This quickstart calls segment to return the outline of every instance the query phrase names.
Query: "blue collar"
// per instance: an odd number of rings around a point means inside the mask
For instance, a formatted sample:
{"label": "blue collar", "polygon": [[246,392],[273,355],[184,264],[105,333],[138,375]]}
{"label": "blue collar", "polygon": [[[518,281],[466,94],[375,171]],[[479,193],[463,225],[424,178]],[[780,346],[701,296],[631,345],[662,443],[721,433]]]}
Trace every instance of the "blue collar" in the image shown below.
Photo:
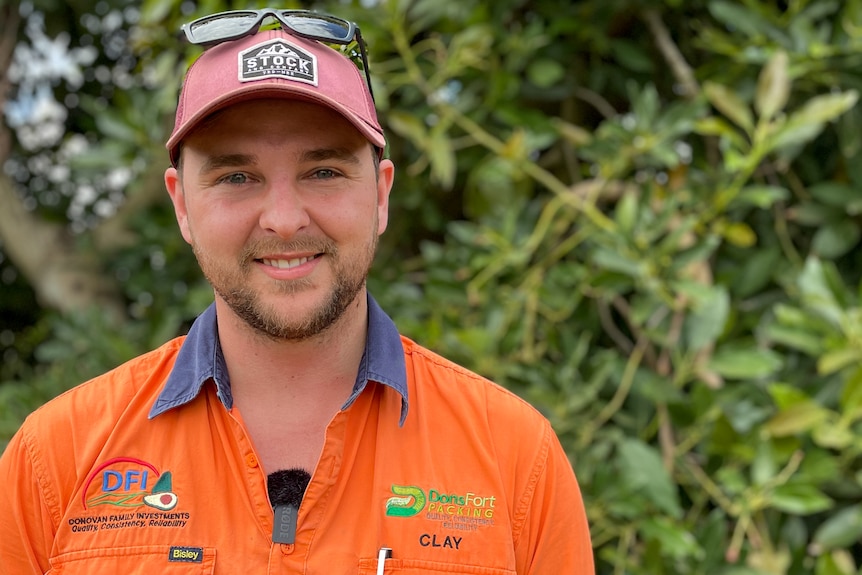
{"label": "blue collar", "polygon": [[[181,347],[174,366],[162,390],[153,405],[149,414],[150,420],[169,410],[189,402],[199,394],[205,382],[211,380],[215,383],[218,397],[227,409],[232,409],[233,401],[228,374],[218,337],[215,306],[213,303],[196,319]],[[393,388],[403,397],[399,424],[403,426],[408,408],[407,380],[403,346],[396,326],[369,294],[368,299],[368,329],[365,349],[359,368],[353,392],[343,407],[348,408],[366,387],[370,380]]]}

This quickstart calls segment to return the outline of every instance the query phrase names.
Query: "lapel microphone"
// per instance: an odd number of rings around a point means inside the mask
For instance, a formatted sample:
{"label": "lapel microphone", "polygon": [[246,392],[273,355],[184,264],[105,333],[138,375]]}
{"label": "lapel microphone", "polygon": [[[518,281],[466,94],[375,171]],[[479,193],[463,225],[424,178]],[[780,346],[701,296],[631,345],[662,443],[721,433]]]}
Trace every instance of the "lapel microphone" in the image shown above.
{"label": "lapel microphone", "polygon": [[274,512],[274,520],[272,538],[273,543],[291,544],[295,542],[298,512],[305,491],[311,479],[311,475],[303,469],[296,468],[284,470],[279,470],[267,475],[267,490]]}

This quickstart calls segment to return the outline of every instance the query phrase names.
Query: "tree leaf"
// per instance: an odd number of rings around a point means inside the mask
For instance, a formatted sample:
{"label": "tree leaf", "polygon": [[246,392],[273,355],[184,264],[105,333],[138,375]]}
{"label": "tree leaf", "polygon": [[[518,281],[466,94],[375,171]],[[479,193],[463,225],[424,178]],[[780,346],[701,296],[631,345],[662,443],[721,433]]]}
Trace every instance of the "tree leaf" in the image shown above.
{"label": "tree leaf", "polygon": [[813,97],[800,109],[790,115],[788,124],[812,124],[829,122],[836,119],[854,106],[858,100],[858,93],[855,89],[842,92],[822,95]]}
{"label": "tree leaf", "polygon": [[633,230],[637,219],[638,209],[638,197],[632,190],[627,190],[616,206],[614,219],[622,233],[631,234]]}
{"label": "tree leaf", "polygon": [[689,314],[685,322],[685,332],[688,348],[692,350],[699,350],[715,342],[724,331],[730,309],[730,297],[725,286],[714,286],[707,289],[707,296],[698,302],[693,313]]}
{"label": "tree leaf", "polygon": [[768,209],[777,202],[787,200],[790,196],[789,192],[785,187],[762,185],[753,185],[744,188],[734,200],[730,207],[740,204],[755,206],[762,209]]}
{"label": "tree leaf", "polygon": [[147,0],[142,4],[141,13],[141,22],[146,24],[161,23],[170,12],[175,3],[171,0]]}
{"label": "tree leaf", "polygon": [[728,142],[732,149],[738,150],[748,150],[750,146],[741,133],[722,117],[712,116],[695,121],[693,125],[693,131],[699,135],[708,136],[717,136]]}
{"label": "tree leaf", "polygon": [[782,262],[782,255],[778,249],[774,248],[764,248],[766,249],[751,250],[751,257],[746,257],[741,267],[730,277],[729,288],[735,296],[745,298],[765,288],[775,276],[777,271],[775,266]]}
{"label": "tree leaf", "polygon": [[753,130],[754,122],[752,113],[749,107],[734,91],[723,85],[713,82],[705,82],[703,87],[704,93],[711,104],[729,119],[748,133]]}
{"label": "tree leaf", "polygon": [[841,329],[844,313],[843,307],[833,291],[827,276],[826,265],[819,259],[812,256],[807,259],[805,266],[797,281],[797,285],[801,291],[805,306],[819,317],[833,326],[836,331]]}
{"label": "tree leaf", "polygon": [[691,557],[699,557],[703,554],[703,550],[694,536],[688,529],[662,517],[648,518],[640,524],[639,531],[647,540],[652,539],[659,543],[663,555],[677,559],[683,559]]}
{"label": "tree leaf", "polygon": [[780,50],[775,53],[761,72],[759,77],[755,100],[755,108],[762,120],[770,120],[786,106],[790,94],[791,86],[788,70],[789,59],[786,52]]}
{"label": "tree leaf", "polygon": [[749,248],[755,245],[757,241],[757,235],[749,225],[744,222],[733,222],[723,227],[721,231],[722,235],[731,245],[742,248]]}
{"label": "tree leaf", "polygon": [[782,365],[782,356],[770,350],[753,347],[728,346],[720,348],[711,358],[709,364],[710,369],[723,377],[731,379],[758,379],[767,377],[778,371]]}
{"label": "tree leaf", "polygon": [[845,508],[838,511],[823,522],[814,534],[813,541],[819,551],[847,547],[857,542],[862,536],[862,505],[857,504]]}
{"label": "tree leaf", "polygon": [[858,188],[839,182],[823,182],[811,186],[808,190],[812,197],[820,202],[833,207],[844,208],[849,204],[860,199],[860,193]]}
{"label": "tree leaf", "polygon": [[852,411],[862,406],[862,365],[848,376],[843,387],[840,399],[841,411]]}
{"label": "tree leaf", "polygon": [[97,127],[103,135],[110,139],[118,140],[127,143],[134,143],[139,140],[137,130],[127,122],[118,114],[112,111],[103,111],[95,117]]}
{"label": "tree leaf", "polygon": [[778,382],[768,385],[768,391],[774,402],[777,407],[782,410],[798,405],[802,405],[811,401],[810,396],[802,389],[794,385],[782,382]]}
{"label": "tree leaf", "polygon": [[812,437],[817,445],[826,449],[843,450],[847,448],[858,441],[856,435],[840,422],[836,423],[828,422],[824,424],[816,426],[813,430]]}
{"label": "tree leaf", "polygon": [[618,445],[618,460],[623,481],[634,491],[641,492],[654,504],[661,510],[673,517],[680,518],[681,510],[676,486],[662,463],[661,457],[654,448],[635,438],[624,438]]}
{"label": "tree leaf", "polygon": [[816,232],[812,242],[812,253],[826,259],[835,259],[847,253],[857,245],[862,237],[862,231],[857,223],[849,219],[830,223]]}
{"label": "tree leaf", "polygon": [[848,347],[844,347],[830,351],[819,358],[817,364],[817,372],[821,375],[829,375],[839,371],[853,364],[859,365],[862,360],[862,349],[853,346],[851,341]]}
{"label": "tree leaf", "polygon": [[592,262],[601,268],[611,271],[620,273],[637,278],[644,276],[646,271],[643,262],[633,260],[616,251],[600,247],[594,251],[590,258]]}
{"label": "tree leaf", "polygon": [[853,555],[844,549],[836,549],[829,553],[821,555],[817,559],[814,575],[857,575],[856,565]]}
{"label": "tree leaf", "polygon": [[816,96],[810,99],[802,108],[791,114],[788,118],[770,138],[768,144],[768,150],[778,150],[803,144],[815,138],[822,130],[826,123],[835,119],[855,105],[858,99],[858,94],[854,89],[846,92]]}
{"label": "tree leaf", "polygon": [[768,421],[762,429],[772,437],[784,437],[806,432],[812,429],[829,418],[830,412],[821,406],[812,401],[794,405],[781,411]]}
{"label": "tree leaf", "polygon": [[769,493],[768,498],[770,506],[785,512],[796,515],[807,515],[830,509],[834,504],[833,500],[827,496],[815,486],[806,484],[785,484],[777,487]]}
{"label": "tree leaf", "polygon": [[454,151],[451,142],[445,130],[436,130],[431,133],[431,137],[427,143],[427,151],[431,168],[432,177],[445,189],[451,189],[454,184],[456,173],[457,163]]}
{"label": "tree leaf", "polygon": [[410,140],[420,148],[424,148],[428,137],[428,131],[424,123],[419,120],[415,115],[407,114],[402,111],[392,110],[387,115],[387,120],[388,126],[397,134]]}
{"label": "tree leaf", "polygon": [[776,324],[771,324],[766,327],[766,334],[772,342],[786,346],[792,349],[799,350],[812,356],[816,356],[821,353],[824,345],[823,338],[818,334],[805,329],[793,326],[787,326]]}
{"label": "tree leaf", "polygon": [[728,28],[738,30],[744,35],[751,39],[760,39],[766,37],[782,43],[788,42],[787,36],[779,29],[773,25],[765,18],[750,8],[737,3],[724,0],[714,0],[708,3],[709,12],[718,20],[724,23]]}
{"label": "tree leaf", "polygon": [[527,77],[533,84],[540,88],[550,88],[562,80],[565,76],[566,71],[560,63],[554,60],[546,59],[539,59],[532,62],[527,69]]}
{"label": "tree leaf", "polygon": [[643,73],[649,73],[653,71],[653,61],[646,52],[642,50],[640,45],[623,39],[616,39],[610,43],[611,50],[615,59],[625,68],[631,71]]}

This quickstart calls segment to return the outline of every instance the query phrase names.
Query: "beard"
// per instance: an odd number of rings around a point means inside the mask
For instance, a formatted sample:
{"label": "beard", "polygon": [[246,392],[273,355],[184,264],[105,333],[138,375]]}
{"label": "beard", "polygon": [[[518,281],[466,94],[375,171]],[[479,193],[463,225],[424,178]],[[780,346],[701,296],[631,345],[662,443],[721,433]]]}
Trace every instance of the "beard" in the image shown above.
{"label": "beard", "polygon": [[[247,246],[240,255],[238,266],[226,266],[211,257],[194,241],[192,248],[204,275],[215,291],[235,314],[256,332],[276,341],[304,341],[322,333],[335,324],[354,301],[363,288],[375,254],[378,238],[376,234],[372,234],[372,238],[364,251],[350,261],[344,261],[335,243],[329,239],[301,239],[285,242],[274,240],[261,240]],[[328,258],[332,263],[334,281],[324,300],[311,309],[302,317],[287,317],[277,306],[263,303],[260,290],[249,287],[248,279],[257,258],[263,253],[313,252]],[[289,296],[312,288],[311,281],[304,279],[287,282],[271,280],[271,285],[278,296]]]}

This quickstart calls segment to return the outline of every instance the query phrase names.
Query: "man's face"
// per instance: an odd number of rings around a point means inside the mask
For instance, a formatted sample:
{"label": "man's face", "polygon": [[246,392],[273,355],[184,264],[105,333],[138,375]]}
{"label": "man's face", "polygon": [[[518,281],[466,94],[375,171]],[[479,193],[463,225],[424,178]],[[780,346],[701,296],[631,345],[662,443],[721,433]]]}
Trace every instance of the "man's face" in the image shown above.
{"label": "man's face", "polygon": [[375,252],[378,236],[387,228],[388,198],[395,168],[385,159],[376,167],[371,146],[355,128],[336,112],[316,104],[287,100],[260,100],[234,105],[212,117],[184,141],[181,172],[169,167],[165,177],[183,236],[191,244],[204,274],[228,309],[256,331],[281,340],[303,340],[320,333],[337,321],[352,303],[365,296],[365,280]]}

